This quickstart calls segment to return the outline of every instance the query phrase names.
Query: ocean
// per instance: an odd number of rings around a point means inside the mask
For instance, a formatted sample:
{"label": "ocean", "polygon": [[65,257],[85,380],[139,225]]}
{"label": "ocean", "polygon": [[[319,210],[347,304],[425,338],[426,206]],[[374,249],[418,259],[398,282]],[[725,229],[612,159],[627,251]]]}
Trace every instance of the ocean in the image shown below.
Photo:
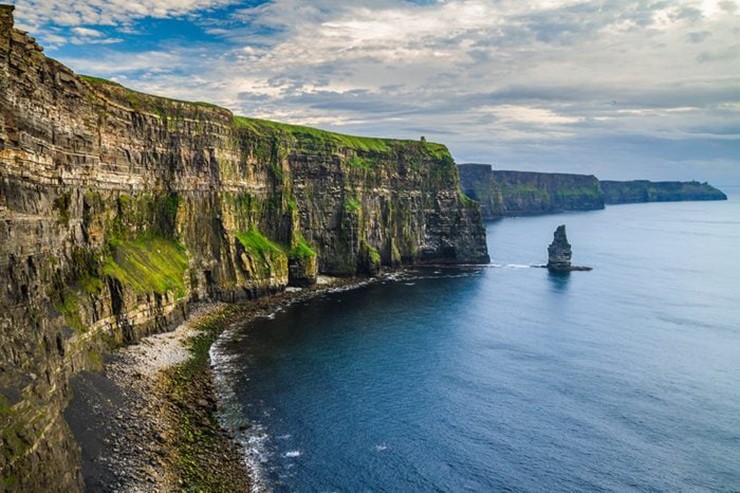
{"label": "ocean", "polygon": [[[239,435],[261,487],[277,491],[313,492],[414,491],[740,491],[740,188],[726,188],[731,200],[724,202],[655,203],[612,206],[600,211],[505,219],[487,225],[491,265],[414,269],[356,289],[329,293],[228,332],[211,350],[223,401],[221,420]],[[554,229],[566,223],[574,264],[592,266],[594,271],[555,275],[531,265],[544,264]]]}

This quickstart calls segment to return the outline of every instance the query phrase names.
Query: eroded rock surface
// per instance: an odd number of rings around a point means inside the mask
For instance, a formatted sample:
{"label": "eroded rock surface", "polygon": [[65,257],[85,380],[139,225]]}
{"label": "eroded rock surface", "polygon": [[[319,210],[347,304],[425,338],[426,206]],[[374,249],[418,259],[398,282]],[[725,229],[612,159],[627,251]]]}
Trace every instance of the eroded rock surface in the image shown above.
{"label": "eroded rock surface", "polygon": [[460,193],[457,169],[446,147],[435,143],[352,137],[301,127],[236,117],[226,109],[203,103],[190,103],[142,94],[99,79],[77,76],[72,70],[47,57],[33,38],[13,28],[12,6],[0,6],[0,280],[0,491],[77,491],[82,488],[78,452],[62,413],[70,397],[70,377],[79,371],[100,366],[100,352],[167,329],[187,316],[192,300],[243,300],[284,289],[288,284],[311,285],[319,273],[346,275],[377,272],[382,267],[429,262],[488,262],[486,243],[479,207]]}
{"label": "eroded rock surface", "polygon": [[468,196],[481,203],[484,219],[496,219],[504,217],[575,211],[604,209],[603,195],[596,177],[592,175],[584,175],[560,173],[546,173],[519,171],[493,170],[490,164],[460,164],[461,185]]}
{"label": "eroded rock surface", "polygon": [[705,200],[727,200],[726,194],[707,183],[692,182],[653,182],[645,180],[627,181],[601,181],[592,175],[495,170],[488,164],[460,164],[460,182],[466,195],[480,202],[484,219],[497,219],[503,217],[603,209],[605,204]]}
{"label": "eroded rock surface", "polygon": [[565,225],[559,225],[555,232],[553,241],[548,248],[548,261],[547,268],[553,271],[571,271],[571,266],[572,250],[567,238]]}

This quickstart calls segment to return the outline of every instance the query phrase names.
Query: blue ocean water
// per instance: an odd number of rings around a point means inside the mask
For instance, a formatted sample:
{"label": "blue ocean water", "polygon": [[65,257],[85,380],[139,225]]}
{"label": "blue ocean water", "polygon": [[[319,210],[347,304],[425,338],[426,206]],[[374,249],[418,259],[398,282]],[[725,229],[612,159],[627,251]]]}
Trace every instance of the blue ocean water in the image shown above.
{"label": "blue ocean water", "polygon": [[[277,491],[740,491],[740,192],[727,201],[620,205],[600,211],[501,220],[487,225],[492,265],[484,267],[426,269],[350,291],[335,293],[298,305],[232,333],[214,348],[217,374],[226,392],[225,423],[242,428],[241,436],[259,470],[262,484]],[[594,266],[594,271],[558,276],[528,265],[546,262],[546,249],[558,224],[566,224],[575,264]]]}

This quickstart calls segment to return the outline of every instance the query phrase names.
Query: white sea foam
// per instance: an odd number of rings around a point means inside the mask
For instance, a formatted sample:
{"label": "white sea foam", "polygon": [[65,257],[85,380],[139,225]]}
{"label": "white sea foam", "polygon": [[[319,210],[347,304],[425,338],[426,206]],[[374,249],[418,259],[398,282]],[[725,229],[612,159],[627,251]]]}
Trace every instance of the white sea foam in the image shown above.
{"label": "white sea foam", "polygon": [[292,450],[294,451],[289,451],[284,454],[285,457],[288,458],[293,458],[301,456],[301,452],[297,450]]}
{"label": "white sea foam", "polygon": [[233,386],[234,376],[242,371],[234,363],[240,356],[236,354],[230,354],[227,349],[229,342],[239,338],[238,333],[239,325],[233,325],[225,330],[210,348],[210,356],[214,370],[215,388],[220,405],[217,417],[222,427],[232,433],[244,453],[244,465],[250,473],[253,481],[249,493],[262,493],[270,490],[265,467],[268,459],[267,442],[269,437],[264,428],[257,423],[244,423],[245,410],[237,396]]}

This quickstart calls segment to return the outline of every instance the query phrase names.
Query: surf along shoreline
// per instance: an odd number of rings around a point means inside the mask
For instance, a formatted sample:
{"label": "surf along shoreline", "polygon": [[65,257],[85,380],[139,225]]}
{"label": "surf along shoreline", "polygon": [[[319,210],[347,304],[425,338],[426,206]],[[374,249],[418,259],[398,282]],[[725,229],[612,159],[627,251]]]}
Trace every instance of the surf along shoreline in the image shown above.
{"label": "surf along shoreline", "polygon": [[87,491],[260,491],[263,487],[255,479],[245,452],[234,434],[221,427],[218,417],[220,405],[216,380],[211,365],[210,347],[225,331],[241,329],[257,319],[266,317],[277,310],[337,289],[353,289],[383,278],[321,278],[317,285],[299,290],[290,290],[238,304],[206,303],[193,305],[189,318],[171,331],[146,337],[136,344],[124,347],[104,356],[102,370],[95,372],[82,372],[71,381],[74,397],[64,414],[81,449],[82,473]]}

